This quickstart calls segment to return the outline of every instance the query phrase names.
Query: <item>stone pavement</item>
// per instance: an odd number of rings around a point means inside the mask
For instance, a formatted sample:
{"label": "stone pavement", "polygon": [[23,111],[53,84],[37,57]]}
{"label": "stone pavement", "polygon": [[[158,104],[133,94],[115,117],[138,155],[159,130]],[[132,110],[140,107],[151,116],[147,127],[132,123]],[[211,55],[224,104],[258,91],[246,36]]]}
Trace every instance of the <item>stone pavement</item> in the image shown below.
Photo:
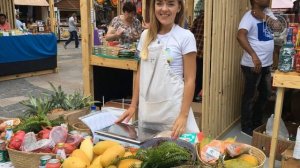
{"label": "stone pavement", "polygon": [[51,87],[48,82],[53,83],[56,87],[61,85],[63,90],[67,93],[71,93],[78,90],[82,91],[82,74],[81,49],[75,49],[73,42],[69,44],[67,49],[63,49],[63,42],[58,43],[58,73],[44,75],[32,77],[13,80],[5,81],[0,81],[0,117],[14,117],[23,116],[25,107],[18,102],[28,99],[29,96],[38,96],[44,93],[51,93]]}

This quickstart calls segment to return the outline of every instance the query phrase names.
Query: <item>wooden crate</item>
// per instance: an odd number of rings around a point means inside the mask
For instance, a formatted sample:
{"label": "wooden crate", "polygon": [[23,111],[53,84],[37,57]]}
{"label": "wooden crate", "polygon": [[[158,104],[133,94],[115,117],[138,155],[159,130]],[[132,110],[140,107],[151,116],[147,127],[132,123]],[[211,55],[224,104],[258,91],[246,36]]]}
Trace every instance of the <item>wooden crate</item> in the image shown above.
{"label": "wooden crate", "polygon": [[[271,140],[271,136],[265,134],[266,128],[266,124],[263,125],[257,128],[253,131],[252,145],[260,149],[268,156],[269,156],[270,152]],[[295,142],[293,141],[278,139],[276,154],[276,160],[281,160],[281,154],[290,146],[295,144]],[[296,135],[296,133],[297,127],[300,125],[287,122],[285,124],[290,134]]]}
{"label": "wooden crate", "polygon": [[83,109],[70,111],[62,111],[54,113],[48,114],[47,117],[51,120],[53,120],[58,118],[62,115],[65,120],[70,126],[74,124],[75,123],[82,122],[79,119],[79,117],[86,115],[89,113],[89,109],[87,108]]}
{"label": "wooden crate", "polygon": [[293,153],[294,145],[291,146],[282,153],[281,168],[300,168],[300,160],[295,160],[297,159],[293,158]]}

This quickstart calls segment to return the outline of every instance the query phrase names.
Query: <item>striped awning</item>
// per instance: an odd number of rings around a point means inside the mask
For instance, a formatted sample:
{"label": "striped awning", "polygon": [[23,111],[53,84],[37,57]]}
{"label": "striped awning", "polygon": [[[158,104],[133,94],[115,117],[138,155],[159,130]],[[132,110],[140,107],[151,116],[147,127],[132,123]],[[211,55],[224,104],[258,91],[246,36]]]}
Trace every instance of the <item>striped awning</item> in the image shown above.
{"label": "striped awning", "polygon": [[45,0],[14,0],[14,4],[17,5],[32,6],[49,6],[48,2]]}

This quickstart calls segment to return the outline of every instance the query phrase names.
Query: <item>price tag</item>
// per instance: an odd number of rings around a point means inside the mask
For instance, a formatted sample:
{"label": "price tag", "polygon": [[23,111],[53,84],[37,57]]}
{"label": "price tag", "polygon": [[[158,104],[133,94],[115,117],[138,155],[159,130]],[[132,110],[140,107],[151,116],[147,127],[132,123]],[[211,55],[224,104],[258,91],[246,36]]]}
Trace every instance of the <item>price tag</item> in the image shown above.
{"label": "price tag", "polygon": [[219,151],[214,148],[210,147],[209,146],[206,152],[206,154],[214,158],[218,159],[220,156],[221,155]]}

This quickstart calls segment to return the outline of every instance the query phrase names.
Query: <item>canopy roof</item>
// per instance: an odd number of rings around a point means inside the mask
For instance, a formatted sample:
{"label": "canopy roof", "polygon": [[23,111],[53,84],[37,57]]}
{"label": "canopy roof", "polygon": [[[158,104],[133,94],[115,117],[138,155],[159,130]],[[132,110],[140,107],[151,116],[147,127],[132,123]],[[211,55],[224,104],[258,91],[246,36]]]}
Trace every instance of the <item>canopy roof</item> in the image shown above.
{"label": "canopy roof", "polygon": [[64,11],[79,11],[80,9],[80,0],[61,0],[57,2],[55,2],[54,6],[58,8],[59,10]]}
{"label": "canopy roof", "polygon": [[17,5],[33,6],[49,6],[48,2],[45,0],[14,0],[14,4]]}

